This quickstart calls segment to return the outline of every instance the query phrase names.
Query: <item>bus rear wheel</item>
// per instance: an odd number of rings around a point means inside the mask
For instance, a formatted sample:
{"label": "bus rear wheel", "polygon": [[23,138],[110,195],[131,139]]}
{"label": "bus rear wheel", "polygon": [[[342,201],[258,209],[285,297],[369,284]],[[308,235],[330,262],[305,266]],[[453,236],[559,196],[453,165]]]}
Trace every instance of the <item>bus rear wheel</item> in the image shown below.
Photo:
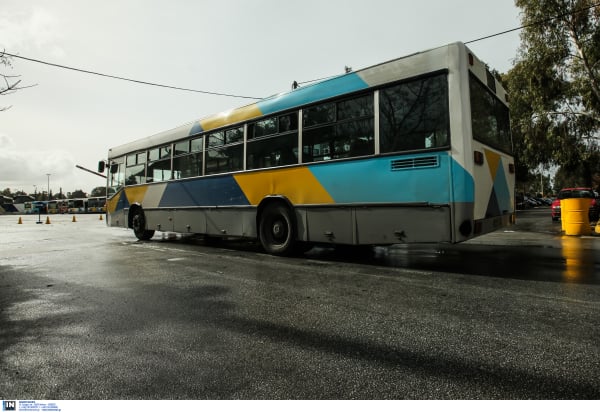
{"label": "bus rear wheel", "polygon": [[291,209],[281,204],[275,203],[266,207],[260,216],[259,227],[259,238],[263,248],[268,253],[275,255],[287,255],[292,253],[294,249],[296,232]]}
{"label": "bus rear wheel", "polygon": [[133,230],[136,237],[140,240],[146,241],[151,239],[155,232],[154,230],[146,230],[146,221],[144,213],[142,209],[138,208],[133,212],[134,214],[132,218],[132,224],[131,226]]}

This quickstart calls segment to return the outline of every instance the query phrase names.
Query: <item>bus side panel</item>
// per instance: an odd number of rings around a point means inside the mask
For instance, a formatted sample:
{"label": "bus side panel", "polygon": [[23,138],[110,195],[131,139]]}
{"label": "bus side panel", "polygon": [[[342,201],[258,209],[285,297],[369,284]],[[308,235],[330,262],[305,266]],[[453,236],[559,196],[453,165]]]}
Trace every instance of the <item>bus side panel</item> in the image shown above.
{"label": "bus side panel", "polygon": [[239,208],[211,208],[205,210],[207,226],[206,231],[207,234],[215,236],[227,236],[246,237],[244,227],[248,225],[247,220],[250,215],[255,218],[256,209],[252,209],[250,213],[243,213]]}
{"label": "bus side panel", "polygon": [[128,209],[121,209],[108,214],[107,212],[106,223],[109,226],[128,228]]}
{"label": "bus side panel", "polygon": [[450,207],[410,206],[367,206],[363,207],[340,207],[334,208],[324,207],[306,208],[308,241],[319,243],[327,243],[363,245],[405,243],[446,242],[452,242],[451,219],[451,212]]}
{"label": "bus side panel", "polygon": [[148,230],[154,230],[161,231],[170,232],[174,231],[173,216],[173,210],[165,209],[144,209],[144,212],[146,220],[146,226]]}
{"label": "bus side panel", "polygon": [[325,243],[331,243],[356,244],[353,220],[354,216],[353,209],[344,207],[338,207],[336,208],[312,208],[307,210],[308,233],[310,242]]}
{"label": "bus side panel", "polygon": [[[171,216],[173,222],[172,227],[174,232],[185,233],[206,234],[216,236],[257,237],[256,224],[256,208],[197,208],[174,210],[162,210],[162,218],[159,214],[160,210],[153,214],[153,220],[148,224],[155,224],[154,230],[160,230],[155,226],[159,220],[163,222]],[[162,231],[168,230],[160,226]],[[157,219],[155,223],[154,218]]]}
{"label": "bus side panel", "polygon": [[364,244],[422,243],[429,242],[452,242],[451,222],[450,218],[451,214],[449,207],[416,207],[370,207],[360,208],[356,210],[357,244]]}
{"label": "bus side panel", "polygon": [[174,224],[174,231],[181,233],[206,233],[207,221],[205,213],[201,210],[195,209],[185,209],[183,210],[176,210],[173,212]]}
{"label": "bus side panel", "polygon": [[412,204],[416,203],[449,204],[452,198],[449,173],[451,165],[454,161],[447,152],[431,152],[425,153],[383,156],[376,158],[335,163],[326,163],[309,165],[308,167],[319,183],[332,198],[332,203],[357,203],[361,204],[386,203]]}

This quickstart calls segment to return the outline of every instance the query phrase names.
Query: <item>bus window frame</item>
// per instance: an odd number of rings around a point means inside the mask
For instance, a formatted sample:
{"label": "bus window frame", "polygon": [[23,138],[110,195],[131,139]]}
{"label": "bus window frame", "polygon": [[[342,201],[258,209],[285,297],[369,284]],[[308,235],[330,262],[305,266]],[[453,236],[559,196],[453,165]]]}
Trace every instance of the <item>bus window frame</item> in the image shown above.
{"label": "bus window frame", "polygon": [[[510,125],[510,111],[508,105],[504,102],[483,81],[470,70],[469,71],[468,90],[469,106],[471,123],[472,139],[483,144],[487,145],[508,155],[514,156],[514,145]],[[503,145],[489,139],[483,138],[476,136],[473,112],[474,114],[473,105],[474,107],[472,84],[478,85],[480,91],[484,92],[487,98],[492,98],[496,105],[500,105],[502,107],[508,121],[506,125],[508,141],[503,144],[507,144],[511,147],[502,147]],[[497,112],[497,107],[495,106],[493,111]]]}
{"label": "bus window frame", "polygon": [[[413,153],[423,153],[439,151],[446,151],[450,149],[452,144],[451,123],[450,91],[449,76],[449,69],[442,69],[420,74],[394,82],[388,83],[382,86],[378,87],[379,97],[379,101],[377,107],[379,119],[379,131],[378,129],[379,143],[378,150],[381,155],[408,154]],[[446,134],[446,143],[442,145],[430,147],[413,148],[384,151],[382,140],[385,141],[383,132],[385,116],[382,113],[382,102],[384,98],[385,89],[391,89],[398,86],[433,78],[435,77],[444,78],[445,92],[445,108],[444,112],[445,116],[445,127],[443,130]],[[424,139],[424,147],[425,145],[425,137]]]}

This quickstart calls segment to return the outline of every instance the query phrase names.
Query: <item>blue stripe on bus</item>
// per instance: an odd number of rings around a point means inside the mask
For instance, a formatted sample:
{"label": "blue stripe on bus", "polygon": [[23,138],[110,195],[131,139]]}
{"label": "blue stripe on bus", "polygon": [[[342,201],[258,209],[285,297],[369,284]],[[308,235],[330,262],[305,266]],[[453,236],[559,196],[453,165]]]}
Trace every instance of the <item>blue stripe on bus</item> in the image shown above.
{"label": "blue stripe on bus", "polygon": [[198,206],[223,206],[246,205],[250,204],[248,200],[233,177],[234,176],[220,176],[216,177],[170,182],[167,186],[158,207],[175,207]]}
{"label": "blue stripe on bus", "polygon": [[129,208],[130,204],[126,195],[124,191],[122,191],[119,195],[120,197],[117,203],[116,209],[117,211],[125,208]]}
{"label": "blue stripe on bus", "polygon": [[354,73],[350,73],[333,79],[309,86],[300,88],[288,93],[258,102],[257,105],[261,111],[265,115],[311,103],[317,101],[360,90],[367,88],[368,84],[359,76]]}
{"label": "blue stripe on bus", "polygon": [[[391,161],[408,157],[387,157],[346,162],[312,165],[308,167],[336,203],[346,203],[359,202],[374,203],[398,202],[402,203],[425,202],[435,204],[447,204],[453,202],[474,202],[473,178],[447,154],[438,154],[440,161],[439,167],[427,168],[403,169],[391,172]],[[452,163],[453,177],[455,184],[453,197],[450,192],[451,188],[449,173],[448,175]],[[373,180],[375,175],[377,180]]]}
{"label": "blue stripe on bus", "polygon": [[500,162],[495,176],[493,190],[496,196],[497,201],[500,209],[500,213],[503,213],[503,211],[508,211],[512,210],[512,206],[510,192],[506,178],[506,174],[502,162]]}
{"label": "blue stripe on bus", "polygon": [[451,163],[451,170],[453,182],[453,196],[452,201],[455,202],[473,203],[475,200],[475,191],[474,193],[475,184],[473,176],[462,166],[454,159],[450,157]]}
{"label": "blue stripe on bus", "polygon": [[203,129],[199,121],[195,121],[193,125],[188,134],[190,136],[203,132]]}
{"label": "blue stripe on bus", "polygon": [[[351,73],[319,83],[313,85],[300,88],[293,91],[276,96],[257,102],[256,106],[263,115],[268,115],[277,112],[282,111],[325,99],[331,98],[343,94],[350,93],[370,87],[360,76],[355,73]],[[200,121],[195,121],[188,134],[190,136],[198,134],[204,131]]]}

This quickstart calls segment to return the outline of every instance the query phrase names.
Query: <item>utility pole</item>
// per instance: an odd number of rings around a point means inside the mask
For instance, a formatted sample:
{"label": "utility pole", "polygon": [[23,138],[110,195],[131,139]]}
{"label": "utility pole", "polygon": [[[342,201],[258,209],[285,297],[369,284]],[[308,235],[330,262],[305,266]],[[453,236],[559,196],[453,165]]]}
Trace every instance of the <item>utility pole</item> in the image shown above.
{"label": "utility pole", "polygon": [[50,175],[52,174],[47,174],[48,184],[48,199],[46,200],[51,200],[50,197],[50,190],[49,183]]}

